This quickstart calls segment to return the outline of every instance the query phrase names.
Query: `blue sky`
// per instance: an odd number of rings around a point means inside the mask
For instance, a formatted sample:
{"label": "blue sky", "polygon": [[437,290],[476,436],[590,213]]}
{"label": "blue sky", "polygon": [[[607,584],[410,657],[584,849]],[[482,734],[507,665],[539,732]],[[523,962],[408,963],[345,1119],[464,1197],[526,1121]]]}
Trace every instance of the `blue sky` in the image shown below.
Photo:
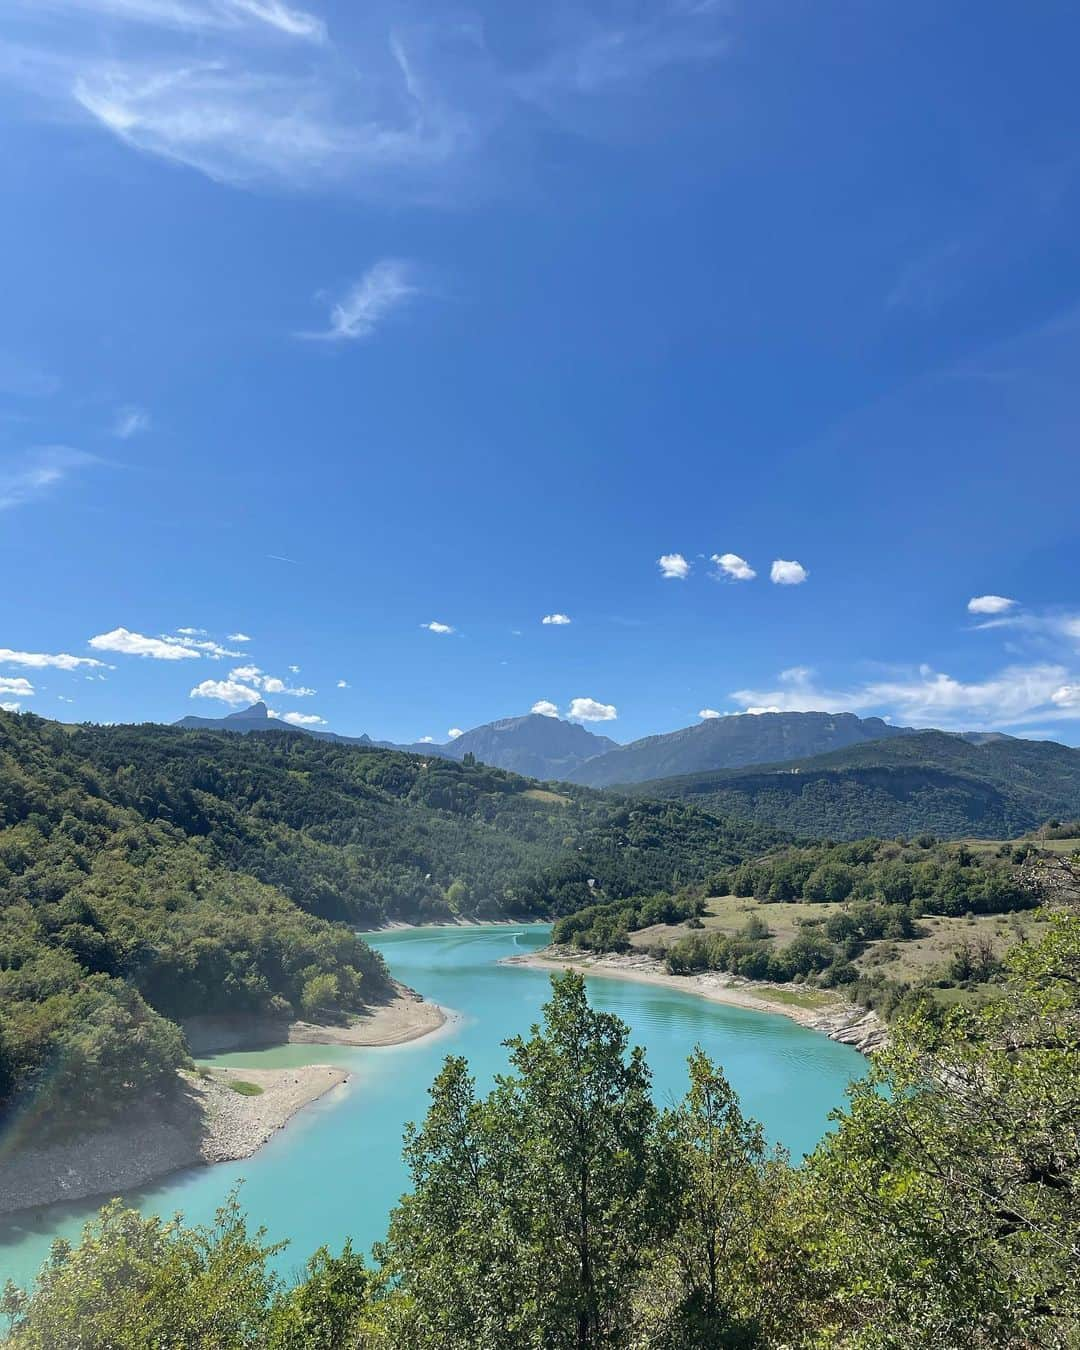
{"label": "blue sky", "polygon": [[5,0],[0,60],[6,210],[0,216],[5,297],[0,342],[0,702],[68,720],[171,720],[190,712],[219,716],[259,692],[282,717],[410,741],[547,704],[623,741],[747,707],[847,709],[916,725],[987,726],[1080,742],[1080,380],[1080,86],[1074,77],[1080,18],[1073,4],[786,3],[695,0],[454,6],[285,0]]}

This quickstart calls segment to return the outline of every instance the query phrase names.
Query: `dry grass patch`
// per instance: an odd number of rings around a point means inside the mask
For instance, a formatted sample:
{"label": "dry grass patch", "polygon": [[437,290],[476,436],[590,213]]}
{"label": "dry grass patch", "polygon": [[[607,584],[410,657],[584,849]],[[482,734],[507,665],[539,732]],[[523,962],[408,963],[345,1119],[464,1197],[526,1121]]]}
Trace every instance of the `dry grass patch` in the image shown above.
{"label": "dry grass patch", "polygon": [[743,929],[750,918],[756,916],[764,922],[778,945],[786,945],[796,934],[802,924],[809,920],[823,920],[844,907],[841,903],[760,903],[751,897],[728,896],[710,898],[706,903],[707,912],[701,919],[701,928],[691,927],[687,923],[654,925],[631,934],[630,939],[632,946],[643,949],[659,945],[665,948],[693,932],[710,931],[733,935]]}
{"label": "dry grass patch", "polygon": [[1022,937],[1035,939],[1045,927],[1045,921],[1032,912],[1026,911],[1008,915],[992,915],[965,917],[926,916],[917,921],[918,927],[927,931],[925,936],[904,941],[881,940],[870,943],[854,964],[863,972],[880,971],[890,979],[910,982],[945,974],[951,955],[965,940],[971,943],[988,936],[999,958]]}
{"label": "dry grass patch", "polygon": [[569,804],[571,798],[550,790],[535,788],[525,790],[522,795],[531,800],[543,802],[548,804],[564,806]]}

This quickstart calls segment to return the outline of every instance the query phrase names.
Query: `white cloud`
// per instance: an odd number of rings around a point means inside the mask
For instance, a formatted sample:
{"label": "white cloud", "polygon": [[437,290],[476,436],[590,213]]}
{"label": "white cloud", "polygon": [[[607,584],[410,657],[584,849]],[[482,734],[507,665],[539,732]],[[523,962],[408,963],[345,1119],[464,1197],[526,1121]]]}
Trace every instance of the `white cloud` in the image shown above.
{"label": "white cloud", "polygon": [[346,689],[350,687],[347,681],[343,679],[339,679],[336,683],[336,687],[340,689]]}
{"label": "white cloud", "polygon": [[234,11],[251,16],[289,36],[323,42],[326,37],[326,27],[323,21],[313,14],[289,8],[279,0],[227,0],[227,6]]}
{"label": "white cloud", "polygon": [[683,555],[679,553],[663,554],[657,561],[663,579],[684,579],[688,576],[692,566]]}
{"label": "white cloud", "polygon": [[610,721],[617,719],[617,710],[614,705],[606,705],[591,698],[584,697],[572,698],[567,715],[569,720],[578,721]]}
{"label": "white cloud", "polygon": [[1055,690],[1051,695],[1051,700],[1058,708],[1076,708],[1080,711],[1080,684],[1066,684]]}
{"label": "white cloud", "polygon": [[779,706],[773,705],[765,706],[747,706],[742,710],[745,714],[754,716],[773,713],[779,713],[783,710]]}
{"label": "white cloud", "polygon": [[444,635],[455,633],[455,627],[435,620],[419,625],[435,634]]}
{"label": "white cloud", "polygon": [[300,673],[300,666],[295,664],[291,664],[288,668],[291,673],[296,674]]}
{"label": "white cloud", "polygon": [[968,611],[973,614],[985,614],[994,615],[1001,614],[1013,608],[1018,603],[1013,599],[991,594],[971,598],[967,605]]}
{"label": "white cloud", "polygon": [[449,729],[447,734],[449,740],[455,740],[464,734],[463,728],[453,727]]}
{"label": "white cloud", "polygon": [[756,578],[756,572],[745,559],[733,553],[713,554],[712,560],[726,576],[737,581],[748,581]]}
{"label": "white cloud", "polygon": [[0,677],[0,694],[13,695],[20,697],[31,697],[36,693],[32,684],[23,677]]}
{"label": "white cloud", "polygon": [[181,627],[176,630],[179,635],[189,637],[205,636],[208,632],[204,628],[190,627]]}
{"label": "white cloud", "polygon": [[568,615],[561,613],[553,613],[543,617],[541,621],[543,625],[561,626],[568,625],[572,622]]}
{"label": "white cloud", "polygon": [[50,654],[46,653],[33,653],[9,649],[0,649],[0,664],[9,665],[19,665],[32,668],[54,668],[64,670],[72,670],[80,667],[99,668],[108,668],[106,664],[94,658],[79,657],[65,653]]}
{"label": "white cloud", "polygon": [[331,309],[327,328],[321,331],[299,333],[302,338],[334,341],[364,339],[372,336],[380,324],[394,311],[400,308],[421,292],[414,279],[412,265],[400,260],[386,259],[374,264]]}
{"label": "white cloud", "polygon": [[732,699],[747,711],[820,711],[886,715],[897,722],[948,729],[969,729],[974,726],[1007,727],[1071,714],[1069,695],[1061,696],[1076,680],[1063,665],[1044,663],[1008,666],[985,679],[965,682],[924,665],[913,671],[875,680],[849,689],[833,690],[816,686],[806,668],[795,668],[777,689],[746,689],[733,692]]}
{"label": "white cloud", "polygon": [[521,179],[524,168],[540,159],[534,147],[555,128],[572,130],[602,109],[624,131],[654,120],[627,116],[625,97],[641,97],[659,71],[687,64],[703,68],[726,50],[726,0],[653,0],[639,7],[585,5],[530,11],[523,43],[505,60],[479,15],[450,6],[345,5],[332,36],[314,8],[275,0],[25,0],[4,7],[10,53],[0,72],[56,121],[78,114],[129,147],[232,185],[335,189],[383,202],[456,203],[463,197],[479,200]]}
{"label": "white cloud", "polygon": [[109,632],[89,638],[89,645],[95,649],[160,660],[198,659],[200,653],[182,639],[166,639],[146,636],[120,627]]}
{"label": "white cloud", "polygon": [[539,700],[531,706],[530,713],[555,718],[559,717],[559,711],[557,705],[550,701],[546,700]]}
{"label": "white cloud", "polygon": [[251,641],[251,638],[247,635],[241,632],[238,632],[227,635],[227,640],[235,643],[246,643]]}
{"label": "white cloud", "polygon": [[189,697],[213,699],[224,702],[233,707],[245,707],[259,701],[260,696],[257,690],[231,679],[223,680],[205,680],[190,690]]}
{"label": "white cloud", "polygon": [[134,405],[128,405],[118,410],[112,428],[113,433],[116,437],[126,440],[149,429],[151,423],[149,414],[146,410]]}
{"label": "white cloud", "polygon": [[420,736],[418,743],[421,744],[431,744],[435,743],[435,738],[430,735]]}
{"label": "white cloud", "polygon": [[10,457],[0,464],[0,510],[13,508],[39,499],[61,483],[74,471],[97,463],[96,457],[64,446],[47,446],[33,449],[20,455]]}
{"label": "white cloud", "polygon": [[282,679],[268,675],[257,666],[251,664],[234,668],[229,673],[229,680],[246,683],[268,694],[298,697],[306,697],[314,695],[317,691],[306,686],[290,687]]}
{"label": "white cloud", "polygon": [[73,17],[82,14],[101,22],[110,19],[197,33],[230,32],[260,24],[265,25],[286,36],[322,40],[326,37],[325,25],[316,16],[290,8],[279,0],[34,0],[40,11],[70,12]]}
{"label": "white cloud", "polygon": [[162,641],[201,653],[211,659],[236,658],[242,655],[240,652],[226,648],[214,641],[207,639],[198,639],[186,636],[180,636],[162,635]]}
{"label": "white cloud", "polygon": [[21,709],[20,703],[16,701],[0,701],[0,710],[12,713],[18,713]]}
{"label": "white cloud", "polygon": [[707,708],[699,709],[698,716],[704,720],[719,719],[723,714],[715,709]]}
{"label": "white cloud", "polygon": [[262,681],[261,686],[266,693],[297,697],[304,697],[313,696],[317,691],[313,688],[305,686],[288,686],[278,677],[265,676]]}
{"label": "white cloud", "polygon": [[314,714],[307,714],[293,711],[282,714],[275,712],[271,713],[272,716],[291,725],[304,727],[324,724],[326,719]]}
{"label": "white cloud", "polygon": [[783,585],[799,585],[806,581],[809,573],[799,561],[778,559],[772,562],[770,572],[770,579],[774,584]]}

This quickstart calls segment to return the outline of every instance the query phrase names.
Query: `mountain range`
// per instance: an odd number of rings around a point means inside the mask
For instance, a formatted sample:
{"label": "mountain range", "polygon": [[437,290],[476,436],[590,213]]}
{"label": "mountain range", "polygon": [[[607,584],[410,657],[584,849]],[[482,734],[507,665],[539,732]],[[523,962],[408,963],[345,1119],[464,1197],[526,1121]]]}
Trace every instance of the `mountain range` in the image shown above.
{"label": "mountain range", "polygon": [[468,754],[485,764],[536,779],[618,789],[640,796],[688,800],[715,814],[785,829],[796,834],[848,838],[933,832],[945,836],[1012,837],[1050,819],[1080,817],[1080,752],[1052,742],[1024,740],[993,732],[950,733],[893,726],[878,718],[816,712],[746,714],[706,720],[698,725],[621,745],[580,725],[536,714],[500,720],[471,729],[443,746],[425,742],[399,744],[285,724],[261,702],[220,719],[186,716],[177,726],[249,733],[289,731],[297,736],[463,761]]}
{"label": "mountain range", "polygon": [[812,756],[854,744],[911,734],[911,728],[897,728],[876,717],[862,719],[850,713],[774,713],[733,715],[621,745],[578,724],[538,714],[506,718],[476,727],[445,744],[422,742],[402,744],[362,736],[351,737],[317,729],[294,727],[272,716],[262,701],[222,718],[187,716],[175,724],[183,728],[228,730],[242,733],[290,730],[322,740],[400,750],[461,760],[469,753],[485,764],[542,780],[568,781],[595,787],[632,784],[689,773],[727,769]]}

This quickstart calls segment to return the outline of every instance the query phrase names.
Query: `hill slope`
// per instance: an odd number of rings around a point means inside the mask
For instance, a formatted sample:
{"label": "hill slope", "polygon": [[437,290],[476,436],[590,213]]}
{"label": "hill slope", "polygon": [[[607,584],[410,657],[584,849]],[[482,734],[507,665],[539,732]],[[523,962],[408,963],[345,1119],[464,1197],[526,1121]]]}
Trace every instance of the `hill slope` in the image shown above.
{"label": "hill slope", "polygon": [[861,719],[850,713],[787,713],[742,714],[704,720],[700,724],[662,735],[650,736],[612,750],[581,765],[570,780],[596,787],[630,784],[691,773],[735,768],[751,764],[768,764],[815,755],[857,743],[912,734],[909,729],[894,727],[878,718]]}
{"label": "hill slope", "polygon": [[1075,817],[1080,811],[1080,751],[1059,744],[1002,737],[965,737],[927,730],[796,761],[722,773],[700,773],[641,784],[635,792],[694,802],[709,810],[776,826],[803,835],[853,840],[871,834],[886,838],[929,831],[945,837],[1012,837],[1055,817]]}
{"label": "hill slope", "polygon": [[447,747],[426,743],[400,745],[386,741],[376,741],[366,734],[356,737],[352,737],[308,727],[293,726],[276,717],[272,717],[266,703],[260,700],[250,706],[219,718],[211,718],[189,714],[172,725],[185,730],[200,730],[223,731],[242,734],[280,732],[343,744],[400,750],[412,753],[421,753],[448,756]]}
{"label": "hill slope", "polygon": [[739,821],[730,826],[684,803],[629,802],[581,789],[540,793],[529,780],[487,766],[319,740],[287,730],[241,735],[153,726],[71,726],[0,712],[0,1109],[12,1089],[47,1086],[54,1115],[65,1101],[84,1113],[122,1109],[133,1093],[167,1086],[185,1052],[176,1019],[204,1012],[348,1012],[387,987],[384,963],[351,930],[357,923],[509,914],[542,916],[579,907],[595,897],[671,891],[771,846],[783,836]]}

